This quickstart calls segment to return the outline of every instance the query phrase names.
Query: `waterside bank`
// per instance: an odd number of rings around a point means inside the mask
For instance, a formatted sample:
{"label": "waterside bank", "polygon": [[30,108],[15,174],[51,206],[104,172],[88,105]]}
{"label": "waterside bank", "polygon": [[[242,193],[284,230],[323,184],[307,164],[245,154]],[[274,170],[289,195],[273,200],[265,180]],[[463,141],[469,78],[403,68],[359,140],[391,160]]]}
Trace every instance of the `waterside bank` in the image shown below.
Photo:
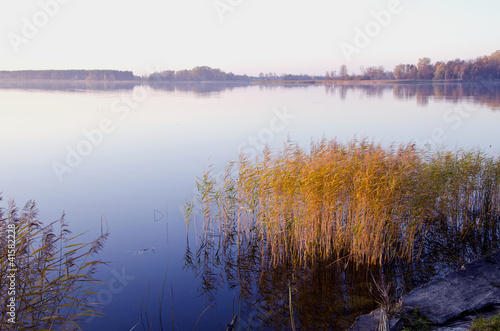
{"label": "waterside bank", "polygon": [[[432,281],[412,291],[401,298],[401,305],[397,312],[390,319],[390,331],[403,330],[405,317],[417,309],[422,317],[430,323],[430,330],[450,331],[455,330],[468,330],[472,320],[480,316],[487,316],[498,313],[500,309],[500,250],[493,254],[464,265],[460,269],[450,273],[441,278]],[[349,331],[366,331],[377,330],[381,311],[377,309],[369,314],[358,317]]]}

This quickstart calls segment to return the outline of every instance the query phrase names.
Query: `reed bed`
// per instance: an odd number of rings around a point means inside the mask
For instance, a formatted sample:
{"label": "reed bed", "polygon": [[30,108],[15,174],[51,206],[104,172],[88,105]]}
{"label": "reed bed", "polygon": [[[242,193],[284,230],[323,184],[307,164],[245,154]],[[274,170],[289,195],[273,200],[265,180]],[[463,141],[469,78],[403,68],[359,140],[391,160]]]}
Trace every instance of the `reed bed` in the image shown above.
{"label": "reed bed", "polygon": [[[77,325],[84,316],[102,316],[96,309],[98,303],[88,302],[88,296],[96,293],[90,292],[90,285],[98,281],[92,277],[97,267],[104,263],[93,258],[101,250],[109,232],[103,231],[101,222],[101,235],[93,241],[88,243],[77,242],[80,235],[72,236],[63,214],[59,220],[45,225],[38,219],[36,204],[30,200],[20,212],[12,201],[6,210],[0,208],[0,230],[2,234],[0,238],[0,288],[0,302],[2,319],[0,323],[0,330],[69,330],[82,329]],[[6,307],[11,298],[15,298],[15,317],[9,322],[7,312],[13,311]],[[15,229],[15,245],[7,240],[7,229]],[[11,275],[15,278],[6,278]]]}
{"label": "reed bed", "polygon": [[[345,142],[324,139],[312,144],[309,152],[292,143],[287,143],[278,153],[266,148],[263,157],[253,160],[242,154],[238,161],[230,163],[222,177],[218,177],[209,169],[197,180],[198,194],[195,202],[187,205],[187,225],[194,218],[193,207],[199,205],[202,217],[202,228],[197,230],[201,245],[214,245],[223,249],[234,241],[238,248],[246,241],[260,241],[260,256],[268,256],[273,265],[291,261],[304,265],[318,260],[327,261],[342,259],[359,264],[379,265],[394,258],[413,259],[424,249],[423,244],[437,224],[441,224],[464,236],[479,229],[497,226],[500,203],[500,162],[497,156],[491,156],[478,150],[425,152],[412,144],[386,147],[364,139]],[[498,233],[496,228],[491,233]]]}

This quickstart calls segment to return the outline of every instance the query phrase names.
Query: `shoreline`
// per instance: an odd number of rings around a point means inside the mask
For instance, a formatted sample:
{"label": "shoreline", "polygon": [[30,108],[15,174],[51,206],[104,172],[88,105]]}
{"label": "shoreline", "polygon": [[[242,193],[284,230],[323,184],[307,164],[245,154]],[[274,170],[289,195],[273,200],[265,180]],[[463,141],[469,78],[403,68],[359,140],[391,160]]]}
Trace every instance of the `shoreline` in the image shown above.
{"label": "shoreline", "polygon": [[135,80],[88,80],[90,79],[80,80],[52,79],[17,79],[0,79],[1,83],[10,82],[20,82],[61,83],[123,83],[146,84],[164,84],[187,83],[200,83],[204,84],[223,83],[236,83],[254,85],[357,85],[361,86],[380,85],[433,85],[437,84],[441,85],[450,84],[487,84],[500,85],[500,80],[483,80],[479,81],[463,80],[313,80],[315,79],[307,80],[257,80],[251,81],[229,80],[192,81],[151,81],[139,79]]}
{"label": "shoreline", "polygon": [[384,85],[431,85],[460,84],[489,84],[500,85],[500,80],[488,81],[480,81],[458,80],[276,80],[274,81],[253,81],[252,84],[259,85],[356,85],[361,86]]}
{"label": "shoreline", "polygon": [[0,79],[0,83],[11,82],[25,82],[48,83],[111,83],[123,83],[146,84],[157,84],[194,83],[210,84],[219,83],[227,83],[234,84],[238,83],[252,85],[252,81],[225,80],[215,81],[217,80],[211,81],[152,81],[137,79],[139,80],[76,80],[54,79]]}

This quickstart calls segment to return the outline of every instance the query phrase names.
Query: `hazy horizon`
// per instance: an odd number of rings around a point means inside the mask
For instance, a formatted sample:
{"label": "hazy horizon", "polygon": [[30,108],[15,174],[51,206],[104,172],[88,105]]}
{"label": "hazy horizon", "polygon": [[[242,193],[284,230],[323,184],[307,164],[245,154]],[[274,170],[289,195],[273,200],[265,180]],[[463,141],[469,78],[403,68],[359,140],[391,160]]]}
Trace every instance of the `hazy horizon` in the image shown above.
{"label": "hazy horizon", "polygon": [[151,0],[141,3],[128,0],[107,2],[67,0],[45,0],[21,2],[11,0],[3,3],[4,10],[0,11],[1,41],[0,65],[2,70],[91,69],[131,70],[137,75],[143,75],[153,71],[189,69],[198,66],[207,66],[238,74],[257,75],[261,72],[324,75],[325,71],[338,70],[339,65],[346,64],[350,72],[359,72],[359,66],[384,66],[388,71],[400,63],[416,63],[420,57],[429,57],[434,62],[459,58],[467,60],[490,54],[499,49],[497,42],[500,28],[496,15],[500,10],[500,3],[490,0],[474,3],[447,0],[439,2],[402,0],[345,2],[320,0],[311,3],[281,0],[273,2],[234,0],[197,0],[193,2]]}
{"label": "hazy horizon", "polygon": [[[94,70],[109,71],[128,71],[132,72],[136,76],[143,76],[137,73],[130,69],[103,68],[64,68],[60,69],[48,68],[35,69],[31,68],[5,70],[0,67],[0,71],[49,71],[56,70],[63,71],[82,70],[86,70],[90,71]],[[225,68],[218,68],[202,65],[198,65],[188,68],[181,68],[173,71],[182,70],[191,70],[197,67],[209,67],[213,69],[219,69],[226,73],[233,73],[237,75],[247,75],[250,77],[258,77],[258,74],[250,74],[246,72],[236,72],[236,73],[229,71],[223,69]],[[452,60],[458,59],[467,61],[469,60],[473,60],[479,57],[492,55],[490,54],[482,54],[472,58],[462,58],[444,59],[438,60],[446,62]],[[324,74],[318,73],[313,74],[306,72],[300,72],[300,74],[310,75],[324,76]],[[360,74],[360,69],[356,70],[354,69],[348,73]],[[159,68],[149,67],[149,69],[168,70],[173,70],[168,68]],[[284,72],[280,74],[299,74],[298,72]],[[394,68],[390,67],[385,67],[386,72],[387,70],[392,72]],[[267,74],[268,72],[259,71],[259,73]],[[374,64],[370,66],[378,67],[379,65]],[[332,68],[333,70],[337,70],[339,68]],[[146,74],[152,73],[149,70]],[[279,76],[279,73],[273,72]],[[408,63],[411,64],[417,64],[416,62],[414,63]],[[362,65],[363,68],[368,66]],[[434,63],[438,61],[432,61]],[[497,53],[500,49],[496,51]],[[422,56],[422,58],[426,56]],[[405,64],[408,62],[404,62]]]}

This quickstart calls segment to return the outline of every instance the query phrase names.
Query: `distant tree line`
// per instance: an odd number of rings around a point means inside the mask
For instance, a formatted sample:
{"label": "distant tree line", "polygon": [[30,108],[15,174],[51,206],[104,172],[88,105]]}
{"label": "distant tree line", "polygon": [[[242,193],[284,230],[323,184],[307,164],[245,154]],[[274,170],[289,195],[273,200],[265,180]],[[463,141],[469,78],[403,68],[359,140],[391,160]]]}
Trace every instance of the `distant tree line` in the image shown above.
{"label": "distant tree line", "polygon": [[113,81],[133,81],[141,78],[134,76],[132,71],[102,70],[24,70],[20,71],[0,71],[0,79],[17,79],[15,80],[24,79],[28,80],[30,79],[53,80],[76,80]]}
{"label": "distant tree line", "polygon": [[365,68],[363,65],[360,69],[361,73],[360,75],[348,75],[347,65],[341,65],[338,75],[336,71],[326,72],[324,80],[389,80],[394,79],[394,74],[389,71],[385,71],[384,67],[382,66],[375,67],[373,66]]}
{"label": "distant tree line", "polygon": [[349,74],[346,64],[342,65],[339,70],[327,71],[325,76],[313,76],[305,74],[292,75],[292,74],[260,73],[258,77],[253,77],[224,72],[219,69],[206,66],[199,66],[189,70],[168,70],[154,73],[142,77],[134,76],[133,71],[101,70],[34,70],[12,71],[0,71],[0,80],[24,79],[57,80],[76,80],[81,81],[85,80],[100,81],[128,81],[141,80],[151,82],[193,82],[210,81],[227,82],[232,81],[247,82],[255,80],[268,81],[340,80],[459,80],[467,81],[490,80],[500,80],[500,49],[489,56],[478,57],[474,60],[465,60],[457,59],[445,62],[439,61],[433,64],[430,58],[425,57],[420,59],[417,64],[398,64],[393,71],[386,71],[383,66],[360,67],[360,74]]}
{"label": "distant tree line", "polygon": [[218,69],[211,68],[207,66],[199,66],[189,70],[180,70],[178,71],[168,70],[161,72],[157,72],[143,77],[143,79],[152,82],[189,82],[193,81],[197,82],[204,81],[249,81],[253,79],[246,75],[236,75],[232,73],[226,73]]}
{"label": "distant tree line", "polygon": [[500,51],[497,51],[489,56],[478,57],[476,60],[470,60],[466,61],[458,59],[445,62],[438,61],[432,65],[430,58],[424,58],[420,59],[416,66],[408,64],[400,64],[395,67],[394,74],[396,79],[439,80],[470,80],[474,81],[482,79],[495,80],[500,79]]}
{"label": "distant tree line", "polygon": [[401,80],[453,80],[476,81],[483,79],[486,80],[500,80],[500,49],[489,56],[478,57],[474,60],[466,60],[457,59],[445,62],[439,61],[433,64],[430,58],[420,58],[417,64],[399,64],[394,68],[393,72],[385,71],[383,66],[375,67],[361,68],[361,75],[349,74],[345,65],[341,66],[339,72],[334,71],[326,72],[324,79],[329,80],[390,80],[394,79]]}
{"label": "distant tree line", "polygon": [[283,73],[279,75],[278,74],[269,72],[271,73],[260,73],[257,79],[262,81],[271,80],[306,80],[323,79],[323,77],[313,76],[305,74],[287,74]]}

